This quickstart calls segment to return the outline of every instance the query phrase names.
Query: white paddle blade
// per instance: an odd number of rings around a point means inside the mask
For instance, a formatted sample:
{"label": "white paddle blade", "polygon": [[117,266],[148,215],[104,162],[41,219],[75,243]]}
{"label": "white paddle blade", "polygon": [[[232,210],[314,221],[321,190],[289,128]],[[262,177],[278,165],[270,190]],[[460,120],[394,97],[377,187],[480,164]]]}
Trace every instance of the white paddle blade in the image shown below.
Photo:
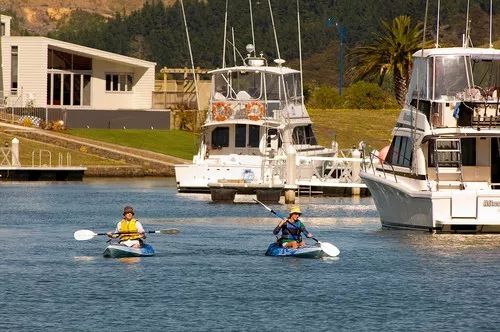
{"label": "white paddle blade", "polygon": [[74,232],[74,238],[79,241],[88,240],[89,240],[96,236],[97,234],[90,230],[79,230]]}
{"label": "white paddle blade", "polygon": [[330,243],[324,242],[319,242],[322,250],[329,256],[331,257],[335,257],[339,255],[340,254],[340,250],[337,247]]}

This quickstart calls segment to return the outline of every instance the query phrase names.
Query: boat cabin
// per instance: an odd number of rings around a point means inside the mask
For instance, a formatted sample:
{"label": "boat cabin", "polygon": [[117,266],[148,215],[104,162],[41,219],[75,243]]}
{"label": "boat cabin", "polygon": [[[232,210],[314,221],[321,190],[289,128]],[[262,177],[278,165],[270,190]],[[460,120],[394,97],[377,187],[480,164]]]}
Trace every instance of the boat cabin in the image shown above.
{"label": "boat cabin", "polygon": [[204,129],[203,141],[210,155],[226,155],[230,154],[247,155],[275,155],[285,142],[291,142],[295,145],[316,145],[317,143],[308,114],[303,104],[303,97],[301,91],[300,72],[286,67],[266,67],[263,58],[256,58],[251,61],[246,61],[251,65],[212,70],[212,82],[213,90],[211,94],[210,107]]}
{"label": "boat cabin", "polygon": [[[418,174],[426,174],[428,180],[448,185],[452,189],[465,187],[465,183],[478,189],[500,187],[500,51],[492,49],[462,48],[421,50],[414,55],[414,65],[407,97],[407,102],[413,110],[418,110],[416,118],[410,111],[402,112],[395,129],[393,139],[385,161],[396,167],[411,168],[415,156]],[[412,153],[415,148],[412,137],[418,140],[418,148]]]}

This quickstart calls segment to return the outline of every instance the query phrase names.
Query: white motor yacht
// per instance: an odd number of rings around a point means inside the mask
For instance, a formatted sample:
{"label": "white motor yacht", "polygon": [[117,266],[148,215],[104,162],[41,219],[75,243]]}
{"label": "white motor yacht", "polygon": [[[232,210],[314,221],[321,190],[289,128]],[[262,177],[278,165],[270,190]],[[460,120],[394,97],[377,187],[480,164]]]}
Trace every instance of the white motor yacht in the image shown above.
{"label": "white motor yacht", "polygon": [[283,183],[286,154],[291,148],[298,157],[303,156],[325,157],[334,155],[336,150],[318,145],[313,130],[311,121],[303,102],[300,71],[283,66],[283,60],[278,60],[271,66],[263,56],[252,56],[248,55],[241,66],[226,67],[209,72],[212,76],[212,88],[207,117],[202,129],[201,141],[198,153],[193,158],[192,164],[176,165],[175,170],[178,190],[182,192],[201,192],[209,190],[208,183],[227,182],[249,182],[265,184],[276,184]]}
{"label": "white motor yacht", "polygon": [[500,232],[500,49],[461,47],[427,49],[415,52],[412,75],[405,106],[402,110],[393,132],[392,142],[386,155],[372,156],[372,160],[379,159],[380,163],[376,167],[361,172],[360,176],[366,184],[373,197],[383,226],[426,230],[436,232]]}

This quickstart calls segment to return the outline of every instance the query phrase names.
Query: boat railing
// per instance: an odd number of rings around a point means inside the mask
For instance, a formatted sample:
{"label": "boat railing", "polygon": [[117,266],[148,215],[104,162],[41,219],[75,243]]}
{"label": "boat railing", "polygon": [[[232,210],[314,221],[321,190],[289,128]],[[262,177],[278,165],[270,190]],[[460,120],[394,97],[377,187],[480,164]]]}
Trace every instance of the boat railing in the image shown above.
{"label": "boat railing", "polygon": [[396,183],[398,182],[397,179],[396,172],[392,164],[388,163],[386,163],[384,159],[380,158],[378,155],[373,152],[370,152],[370,165],[374,175],[376,175],[376,168],[374,164],[374,158],[378,158],[379,164],[383,167],[377,169],[382,171],[384,175],[384,178],[387,178],[386,170],[385,169],[385,165],[387,165],[391,168],[393,176]]}
{"label": "boat railing", "polygon": [[309,180],[313,178],[323,182],[335,179],[339,182],[346,183],[360,183],[359,170],[365,168],[367,163],[370,162],[366,159],[357,157],[338,157],[340,156],[331,157],[299,156],[297,156],[300,165],[297,169],[297,179],[302,180]]}

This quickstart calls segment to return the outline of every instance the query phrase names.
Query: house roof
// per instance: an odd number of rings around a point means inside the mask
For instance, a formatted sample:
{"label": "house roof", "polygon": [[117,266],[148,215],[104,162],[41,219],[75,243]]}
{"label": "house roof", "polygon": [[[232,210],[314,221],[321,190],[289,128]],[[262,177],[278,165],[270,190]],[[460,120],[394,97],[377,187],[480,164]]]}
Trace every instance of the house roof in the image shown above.
{"label": "house roof", "polygon": [[108,61],[116,62],[134,66],[147,68],[154,67],[156,63],[110,52],[75,44],[58,40],[45,37],[33,36],[15,36],[5,37],[5,36],[1,38],[8,38],[13,42],[33,41],[33,39],[39,39],[41,43],[47,44],[49,48],[69,52],[83,56],[102,59]]}

